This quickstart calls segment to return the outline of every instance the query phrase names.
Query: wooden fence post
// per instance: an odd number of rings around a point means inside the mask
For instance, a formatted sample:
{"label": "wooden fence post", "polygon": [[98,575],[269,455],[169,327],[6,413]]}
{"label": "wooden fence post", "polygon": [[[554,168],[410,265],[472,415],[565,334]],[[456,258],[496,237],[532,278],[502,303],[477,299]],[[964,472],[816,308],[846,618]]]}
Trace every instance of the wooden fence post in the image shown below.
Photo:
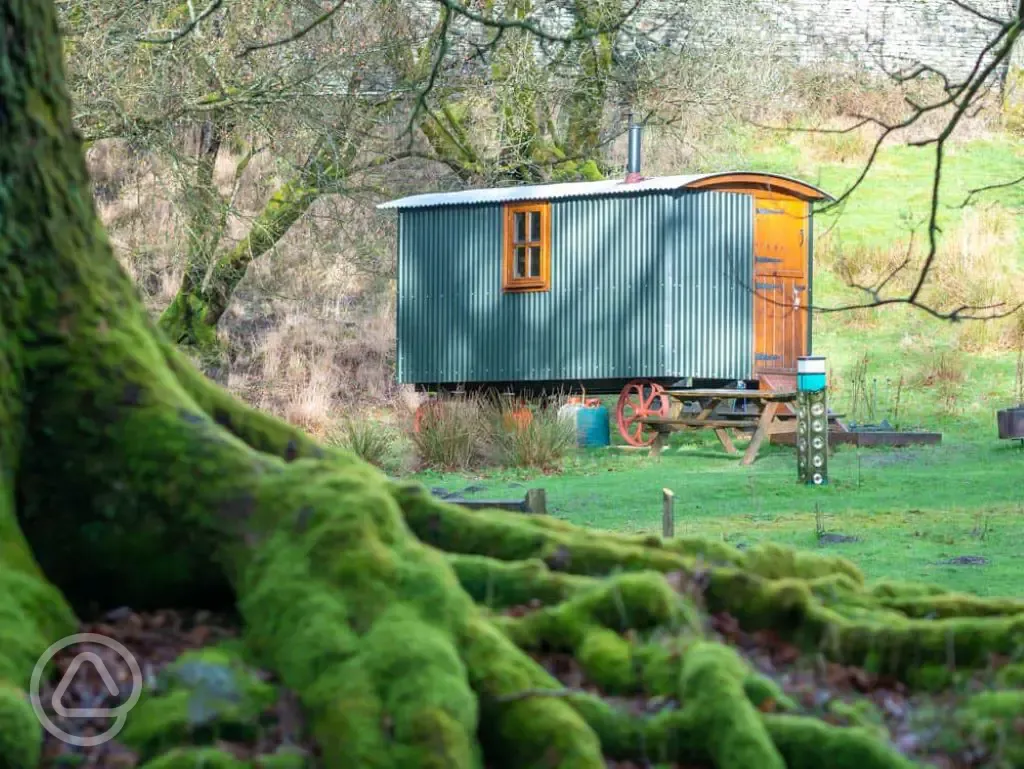
{"label": "wooden fence post", "polygon": [[669,488],[663,488],[663,505],[662,524],[663,538],[672,538],[674,535],[674,494]]}
{"label": "wooden fence post", "polygon": [[542,488],[536,489],[528,489],[526,496],[526,506],[529,512],[533,514],[543,515],[547,515],[546,504],[546,491]]}

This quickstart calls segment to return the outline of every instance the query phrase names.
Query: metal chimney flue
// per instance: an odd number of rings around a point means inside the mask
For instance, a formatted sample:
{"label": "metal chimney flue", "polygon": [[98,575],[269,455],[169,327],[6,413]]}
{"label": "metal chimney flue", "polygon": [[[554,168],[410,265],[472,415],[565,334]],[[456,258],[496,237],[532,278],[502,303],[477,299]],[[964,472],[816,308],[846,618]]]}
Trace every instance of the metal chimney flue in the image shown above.
{"label": "metal chimney flue", "polygon": [[627,171],[625,181],[627,183],[635,183],[641,181],[643,178],[641,174],[641,137],[642,127],[633,121],[632,115],[630,115],[628,134],[628,154]]}

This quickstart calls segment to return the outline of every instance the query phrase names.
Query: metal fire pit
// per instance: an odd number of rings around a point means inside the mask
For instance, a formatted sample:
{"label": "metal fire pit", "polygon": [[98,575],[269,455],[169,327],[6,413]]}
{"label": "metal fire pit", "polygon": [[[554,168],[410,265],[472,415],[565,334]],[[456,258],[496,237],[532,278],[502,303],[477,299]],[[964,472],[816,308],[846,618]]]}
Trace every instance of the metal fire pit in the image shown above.
{"label": "metal fire pit", "polygon": [[997,412],[997,419],[999,439],[1019,439],[1024,440],[1024,404],[1015,407],[1001,410]]}

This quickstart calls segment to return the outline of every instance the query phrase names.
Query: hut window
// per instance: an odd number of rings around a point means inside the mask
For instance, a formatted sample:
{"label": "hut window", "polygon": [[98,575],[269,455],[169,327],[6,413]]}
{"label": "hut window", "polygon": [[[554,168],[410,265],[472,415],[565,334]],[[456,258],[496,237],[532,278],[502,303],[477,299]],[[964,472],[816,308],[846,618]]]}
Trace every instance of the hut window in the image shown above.
{"label": "hut window", "polygon": [[505,291],[545,291],[550,289],[550,238],[549,205],[545,203],[518,203],[505,206],[505,223],[503,265],[503,287]]}

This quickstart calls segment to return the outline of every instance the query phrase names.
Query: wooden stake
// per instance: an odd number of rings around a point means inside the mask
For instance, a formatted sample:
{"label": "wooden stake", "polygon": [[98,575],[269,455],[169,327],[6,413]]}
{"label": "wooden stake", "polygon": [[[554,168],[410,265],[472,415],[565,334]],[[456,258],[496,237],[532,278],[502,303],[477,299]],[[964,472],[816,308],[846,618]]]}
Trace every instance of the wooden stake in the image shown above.
{"label": "wooden stake", "polygon": [[667,539],[674,537],[674,494],[669,488],[663,488],[663,515],[662,520],[663,538]]}
{"label": "wooden stake", "polygon": [[529,512],[533,514],[543,515],[547,515],[546,502],[546,493],[544,489],[539,488],[537,489],[528,489],[526,496],[526,506]]}

